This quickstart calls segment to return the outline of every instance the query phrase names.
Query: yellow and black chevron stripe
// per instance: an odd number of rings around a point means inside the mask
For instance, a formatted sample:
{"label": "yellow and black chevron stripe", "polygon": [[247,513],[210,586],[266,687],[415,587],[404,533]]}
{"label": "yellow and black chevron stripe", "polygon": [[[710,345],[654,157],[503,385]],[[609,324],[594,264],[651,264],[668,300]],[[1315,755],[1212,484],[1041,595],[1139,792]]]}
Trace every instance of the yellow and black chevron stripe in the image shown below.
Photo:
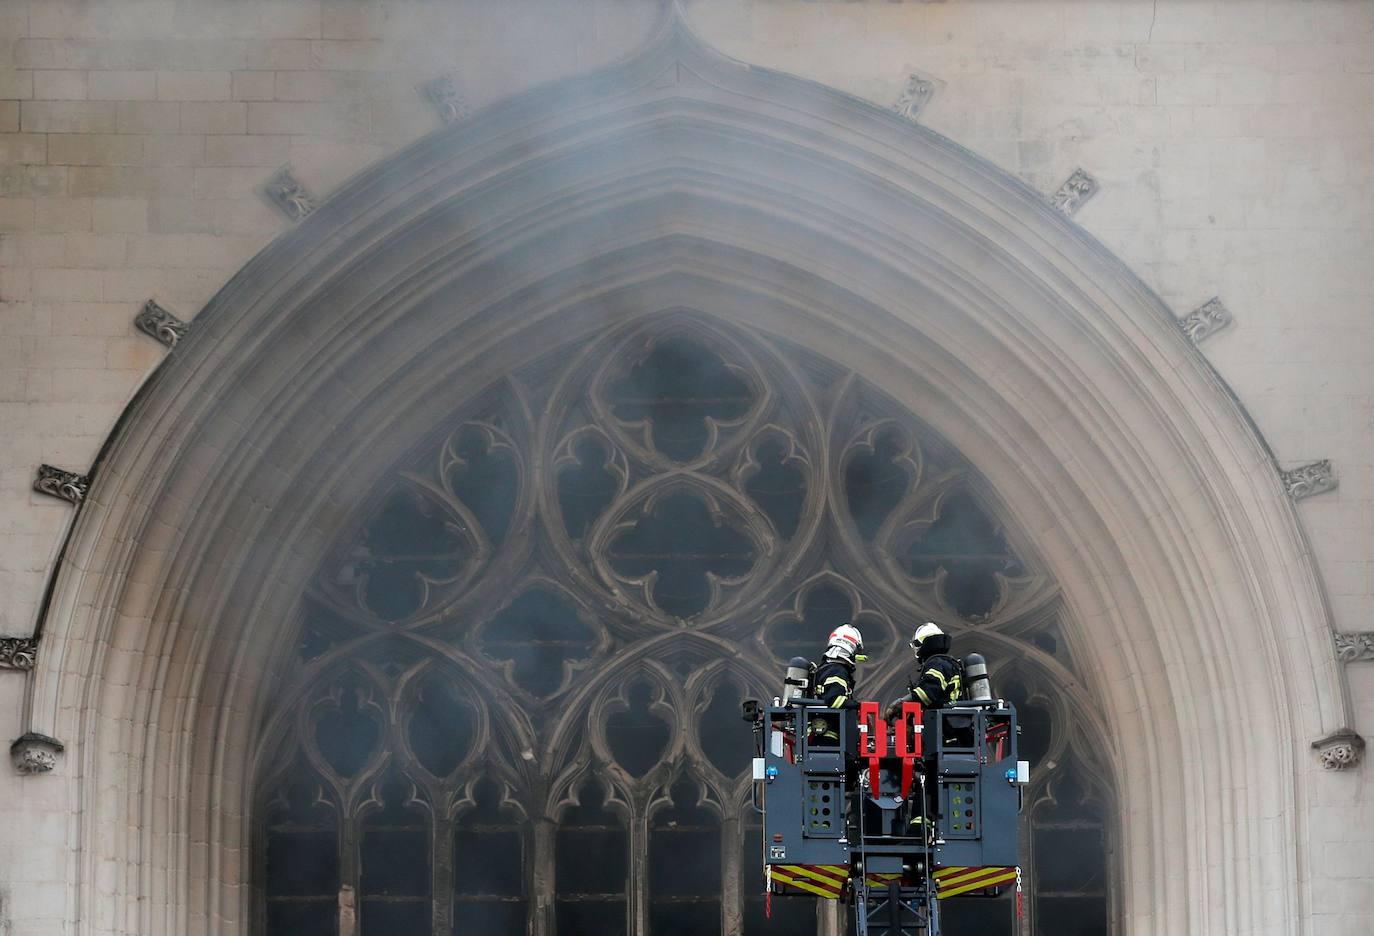
{"label": "yellow and black chevron stripe", "polygon": [[[771,866],[773,884],[795,889],[817,896],[829,899],[839,899],[849,878],[849,867],[836,865],[816,865],[776,864]],[[956,896],[973,891],[990,889],[1014,882],[1016,877],[1016,867],[947,867],[934,871],[938,897],[942,899]],[[882,888],[892,881],[900,878],[901,874],[870,874],[866,876],[869,886]]]}
{"label": "yellow and black chevron stripe", "polygon": [[825,865],[775,864],[771,866],[771,878],[775,885],[780,884],[828,899],[838,899],[843,891],[849,876],[848,866]]}
{"label": "yellow and black chevron stripe", "polygon": [[942,899],[959,895],[972,891],[992,888],[1014,882],[1016,878],[1016,867],[944,867],[936,870],[933,875],[937,885],[937,897]]}

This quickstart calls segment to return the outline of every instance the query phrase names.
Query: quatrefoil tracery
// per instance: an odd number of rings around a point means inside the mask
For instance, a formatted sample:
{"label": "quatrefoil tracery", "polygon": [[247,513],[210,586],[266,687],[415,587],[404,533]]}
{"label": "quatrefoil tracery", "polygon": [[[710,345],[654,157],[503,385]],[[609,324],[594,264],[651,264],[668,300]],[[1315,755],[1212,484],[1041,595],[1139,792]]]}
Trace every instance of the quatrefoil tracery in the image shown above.
{"label": "quatrefoil tracery", "polygon": [[712,481],[675,475],[626,500],[620,510],[608,515],[589,539],[589,549],[604,580],[626,586],[649,611],[677,620],[689,619],[725,604],[727,596],[752,578],[774,549],[761,523],[760,511],[728,488]]}
{"label": "quatrefoil tracery", "polygon": [[331,585],[352,590],[359,608],[375,618],[388,621],[402,621],[431,607],[439,594],[459,592],[477,575],[491,551],[474,519],[460,503],[442,500],[420,486],[402,481],[370,520],[358,542],[348,550],[347,561],[340,565]]}
{"label": "quatrefoil tracery", "polygon": [[[763,652],[808,655],[841,616],[867,628],[876,652],[917,619],[965,615],[998,627],[1053,598],[1052,582],[1030,568],[971,489],[975,478],[946,445],[853,376],[813,387],[784,348],[701,316],[676,313],[608,333],[569,358],[559,374],[524,382],[519,374],[481,394],[432,454],[419,453],[392,483],[392,493],[321,586],[321,608],[302,639],[301,663],[320,666],[392,627],[443,640],[447,652],[486,668],[517,708],[542,704],[601,673],[616,649],[687,625]],[[654,370],[677,367],[683,373],[654,376]]]}
{"label": "quatrefoil tracery", "polygon": [[[691,845],[721,855],[721,817],[748,815],[752,737],[738,715],[740,697],[768,698],[780,691],[781,665],[794,654],[814,659],[832,626],[848,619],[862,627],[872,661],[858,672],[863,698],[891,698],[907,683],[913,664],[902,643],[915,621],[949,620],[961,650],[983,649],[1024,711],[1027,751],[1042,766],[1027,805],[1077,797],[1057,776],[1098,772],[1107,755],[1073,739],[1066,729],[1106,737],[1066,668],[1069,645],[1055,629],[1055,587],[990,490],[950,446],[858,377],[770,338],[700,316],[673,312],[610,328],[575,350],[559,349],[474,396],[392,473],[307,591],[292,672],[263,731],[271,747],[258,799],[267,842],[317,841],[333,856],[335,841],[366,841],[383,819],[440,867],[461,848],[473,866],[452,865],[461,881],[495,854],[520,869],[542,823],[553,822],[557,872],[558,902],[622,893],[595,875],[579,886],[571,868],[590,847],[619,855]],[[519,874],[499,899],[449,886],[450,906],[506,908],[523,920]],[[338,869],[322,861],[318,893],[329,908],[351,861],[344,844]],[[675,362],[688,372],[656,401],[651,372]],[[1110,782],[1092,773],[1093,790],[1110,790]]]}
{"label": "quatrefoil tracery", "polygon": [[767,614],[756,638],[781,666],[794,657],[813,657],[835,627],[843,623],[852,623],[859,628],[864,638],[866,654],[873,659],[882,659],[894,646],[893,624],[887,615],[866,602],[859,587],[832,569],[825,569],[804,580],[778,610]]}
{"label": "quatrefoil tracery", "polygon": [[741,342],[696,317],[676,316],[656,329],[632,331],[622,341],[604,350],[604,360],[588,387],[587,402],[595,421],[607,429],[628,452],[659,470],[703,466],[749,431],[771,409],[773,393],[760,365]]}

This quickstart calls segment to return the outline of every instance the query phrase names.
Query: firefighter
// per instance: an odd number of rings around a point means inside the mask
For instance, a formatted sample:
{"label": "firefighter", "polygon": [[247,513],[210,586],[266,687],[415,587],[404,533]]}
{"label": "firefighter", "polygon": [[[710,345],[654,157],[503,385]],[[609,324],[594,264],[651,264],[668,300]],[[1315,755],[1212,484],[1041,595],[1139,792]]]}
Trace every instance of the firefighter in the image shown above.
{"label": "firefighter", "polygon": [[[941,708],[960,699],[962,688],[963,664],[949,653],[951,639],[935,622],[926,622],[917,628],[910,643],[917,661],[917,680],[911,684],[907,694],[893,701],[886,710],[885,717],[891,721],[899,717],[902,703],[909,701],[919,702],[925,710]],[[908,824],[912,835],[934,836],[933,825],[927,825],[927,816],[932,816],[937,805],[931,789],[923,799],[917,789],[913,789],[908,807],[909,817]]]}
{"label": "firefighter", "polygon": [[842,708],[852,695],[855,681],[856,663],[865,660],[862,638],[858,628],[846,623],[837,627],[829,636],[823,662],[817,668],[814,681],[816,696],[832,708]]}
{"label": "firefighter", "polygon": [[917,701],[926,709],[940,708],[959,699],[962,691],[962,664],[949,654],[950,638],[936,623],[926,622],[917,628],[910,643],[916,657],[918,669],[917,681],[911,685],[908,694],[893,701],[888,707],[885,714],[888,719],[896,718],[904,701]]}
{"label": "firefighter", "polygon": [[[831,709],[840,709],[850,705],[854,689],[857,663],[865,660],[862,637],[858,629],[851,624],[846,623],[838,626],[829,636],[823,660],[816,668],[814,678],[814,696]],[[838,727],[834,717],[818,717],[812,721],[814,737],[838,743]]]}

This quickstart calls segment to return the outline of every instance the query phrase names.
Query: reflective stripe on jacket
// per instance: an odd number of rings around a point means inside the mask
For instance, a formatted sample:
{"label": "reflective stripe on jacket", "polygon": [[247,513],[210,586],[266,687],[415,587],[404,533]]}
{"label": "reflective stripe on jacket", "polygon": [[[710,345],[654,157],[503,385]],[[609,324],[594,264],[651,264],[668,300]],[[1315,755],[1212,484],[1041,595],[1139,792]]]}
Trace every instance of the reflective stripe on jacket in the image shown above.
{"label": "reflective stripe on jacket", "polygon": [[911,692],[912,697],[923,706],[929,708],[940,708],[960,698],[962,687],[962,668],[957,660],[947,654],[936,654],[921,662],[922,669],[918,680]]}
{"label": "reflective stripe on jacket", "polygon": [[848,701],[853,692],[854,684],[854,669],[840,661],[828,660],[818,667],[815,676],[815,696],[831,708],[840,708]]}

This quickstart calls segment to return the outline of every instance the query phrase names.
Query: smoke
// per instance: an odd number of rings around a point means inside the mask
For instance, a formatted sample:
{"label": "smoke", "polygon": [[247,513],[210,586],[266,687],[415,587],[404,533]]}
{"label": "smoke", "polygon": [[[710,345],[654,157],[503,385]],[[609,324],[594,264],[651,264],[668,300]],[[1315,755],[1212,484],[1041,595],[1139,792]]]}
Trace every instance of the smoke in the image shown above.
{"label": "smoke", "polygon": [[[822,427],[820,414],[838,369],[744,326],[752,310],[657,308],[633,292],[598,294],[614,282],[707,257],[763,255],[772,244],[734,243],[757,230],[752,203],[780,199],[767,146],[721,134],[650,99],[611,138],[551,128],[584,112],[594,124],[606,103],[631,89],[610,78],[572,79],[640,48],[668,14],[659,3],[477,3],[455,18],[449,5],[351,7],[358,20],[330,19],[357,36],[320,39],[317,60],[371,76],[359,84],[387,96],[409,83],[415,98],[372,100],[370,128],[458,118],[405,156],[365,175],[369,198],[414,196],[433,179],[386,169],[438,154],[434,178],[483,147],[493,174],[449,189],[409,226],[374,244],[377,255],[417,257],[441,269],[406,314],[409,345],[359,361],[343,393],[363,397],[378,373],[399,381],[451,354],[450,386],[421,400],[397,400],[396,425],[422,409],[430,421],[347,519],[317,580],[304,586],[313,610],[295,668],[278,692],[302,763],[326,779],[335,830],[365,828],[357,899],[363,927],[410,931],[433,901],[474,902],[468,913],[522,914],[530,893],[512,884],[510,852],[534,847],[515,830],[560,803],[572,764],[609,783],[592,825],[560,828],[559,867],[575,843],[607,849],[623,879],[558,880],[560,921],[622,919],[631,879],[648,874],[651,918],[672,911],[676,931],[691,914],[720,918],[722,822],[748,763],[749,727],[738,718],[738,697],[777,692],[740,672],[777,673],[791,655],[818,656],[835,624],[855,619],[873,656],[893,650],[908,628],[864,581],[878,559],[846,556],[835,531],[842,526],[870,549],[891,551],[910,589],[970,617],[992,612],[1015,560],[970,495],[946,499],[919,535],[888,536],[897,510],[913,514],[915,424],[904,413],[867,449],[852,443],[863,424]],[[322,190],[340,182],[343,168],[376,156],[374,139],[359,151],[331,158],[317,141],[294,149],[301,178]],[[324,893],[278,893],[268,882],[270,928],[302,927],[300,906],[314,906],[318,923],[335,911]],[[469,784],[481,776],[519,806],[475,822]],[[648,823],[648,857],[628,855],[627,809]],[[418,888],[419,868],[447,868],[443,894]],[[773,602],[734,619],[715,619],[768,588]],[[805,579],[835,567],[854,581],[797,590]],[[844,264],[814,237],[813,273]],[[284,825],[267,831],[268,852],[305,833]],[[376,291],[364,260],[350,272],[359,294]],[[482,383],[487,358],[524,362]],[[776,565],[802,535],[818,537],[810,552]],[[822,183],[822,169],[793,168],[791,184]],[[552,731],[572,710],[575,723],[556,752]],[[670,69],[647,81],[664,92],[683,76]],[[834,492],[819,492],[828,465],[842,465]],[[482,849],[502,849],[502,863],[483,864]],[[451,838],[423,853],[432,829]],[[651,640],[655,652],[627,661]]]}

